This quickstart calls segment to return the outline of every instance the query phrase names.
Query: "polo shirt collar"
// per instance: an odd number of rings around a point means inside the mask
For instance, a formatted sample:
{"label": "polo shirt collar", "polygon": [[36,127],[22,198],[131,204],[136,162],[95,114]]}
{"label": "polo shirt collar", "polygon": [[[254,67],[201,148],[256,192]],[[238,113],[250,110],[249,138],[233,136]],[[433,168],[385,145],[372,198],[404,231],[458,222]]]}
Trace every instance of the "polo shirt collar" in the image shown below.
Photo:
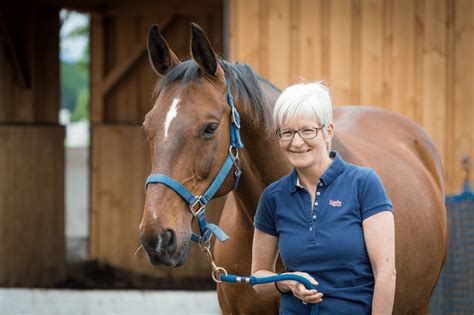
{"label": "polo shirt collar", "polygon": [[[330,158],[333,159],[333,162],[323,174],[320,179],[324,186],[330,185],[344,169],[346,166],[346,162],[342,159],[337,151],[330,151]],[[288,184],[289,182],[289,189],[291,193],[294,193],[298,187],[302,188],[302,186],[297,175],[296,169],[293,169],[292,173],[290,174]]]}

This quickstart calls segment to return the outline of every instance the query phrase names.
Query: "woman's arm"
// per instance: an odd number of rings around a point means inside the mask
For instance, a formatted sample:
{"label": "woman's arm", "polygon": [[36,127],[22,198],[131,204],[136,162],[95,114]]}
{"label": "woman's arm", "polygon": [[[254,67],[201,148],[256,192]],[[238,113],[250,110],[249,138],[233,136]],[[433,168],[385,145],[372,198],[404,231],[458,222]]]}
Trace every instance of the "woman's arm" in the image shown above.
{"label": "woman's arm", "polygon": [[394,300],[396,280],[395,257],[395,233],[393,213],[389,211],[382,211],[371,216],[363,221],[363,228],[365,241],[375,278],[375,283],[374,294],[372,304],[372,315],[392,314]]}
{"label": "woman's arm", "polygon": [[[278,255],[278,238],[269,234],[267,234],[255,228],[254,235],[252,253],[252,268],[251,272],[253,276],[260,277],[272,276],[275,275],[276,263]],[[322,294],[315,290],[307,290],[304,285],[298,282],[290,280],[284,280],[276,283],[282,292],[291,292],[298,298],[307,303],[317,303],[322,301]],[[253,285],[254,290],[259,294],[263,296],[270,297],[279,294],[275,286],[275,283]],[[316,285],[318,284],[309,274],[300,272],[293,273],[305,277]]]}

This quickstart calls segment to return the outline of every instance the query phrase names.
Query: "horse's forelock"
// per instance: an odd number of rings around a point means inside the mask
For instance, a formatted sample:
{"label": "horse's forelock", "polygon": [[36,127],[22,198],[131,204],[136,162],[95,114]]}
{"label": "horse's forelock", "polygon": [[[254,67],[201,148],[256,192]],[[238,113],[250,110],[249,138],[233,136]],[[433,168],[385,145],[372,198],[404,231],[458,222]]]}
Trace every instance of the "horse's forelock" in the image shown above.
{"label": "horse's forelock", "polygon": [[[262,125],[267,133],[271,127],[270,119],[271,114],[265,96],[259,84],[263,82],[271,88],[277,90],[277,88],[267,81],[257,76],[251,67],[245,64],[233,64],[223,60],[219,60],[219,64],[223,69],[231,89],[235,101],[243,104],[244,111],[253,113],[254,117],[253,123],[256,125]],[[156,84],[152,96],[153,104],[161,92],[176,83],[182,84],[186,84],[192,81],[199,79],[201,75],[199,70],[199,66],[194,60],[190,59],[183,62],[170,69]]]}

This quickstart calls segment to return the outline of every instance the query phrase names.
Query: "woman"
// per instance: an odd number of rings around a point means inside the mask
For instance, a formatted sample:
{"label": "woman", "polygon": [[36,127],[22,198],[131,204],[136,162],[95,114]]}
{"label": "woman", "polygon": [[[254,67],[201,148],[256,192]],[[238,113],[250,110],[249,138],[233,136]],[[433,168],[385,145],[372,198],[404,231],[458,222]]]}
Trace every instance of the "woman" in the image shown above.
{"label": "woman", "polygon": [[255,230],[253,246],[252,275],[259,277],[274,275],[278,252],[287,272],[307,277],[319,290],[308,290],[300,283],[293,281],[281,281],[270,284],[255,285],[254,288],[259,294],[269,296],[281,293],[280,314],[309,314],[313,303],[320,303],[319,314],[355,315],[360,314],[392,314],[395,286],[394,222],[391,203],[378,176],[372,169],[356,166],[345,162],[338,153],[330,150],[335,127],[332,121],[332,105],[328,89],[320,83],[310,83],[291,86],[283,92],[277,101],[274,110],[274,117],[280,149],[294,169],[291,173],[268,186],[261,195],[255,218]]}

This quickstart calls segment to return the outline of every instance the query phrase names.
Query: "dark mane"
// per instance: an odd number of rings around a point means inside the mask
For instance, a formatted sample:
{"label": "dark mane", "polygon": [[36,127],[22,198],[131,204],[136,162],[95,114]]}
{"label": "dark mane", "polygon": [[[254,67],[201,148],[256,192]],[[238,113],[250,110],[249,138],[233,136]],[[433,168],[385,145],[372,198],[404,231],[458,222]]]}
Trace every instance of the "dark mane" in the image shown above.
{"label": "dark mane", "polygon": [[[258,125],[261,123],[267,132],[271,127],[270,110],[263,92],[258,83],[262,82],[279,93],[280,90],[266,80],[258,76],[249,65],[237,63],[233,64],[224,60],[218,60],[224,71],[231,88],[232,94],[236,102],[240,101],[244,105],[244,109],[247,113],[252,110],[255,118],[253,124]],[[158,83],[154,93],[154,98],[165,88],[177,82],[184,84],[197,79],[200,77],[199,66],[193,59],[182,62],[170,70]]]}

